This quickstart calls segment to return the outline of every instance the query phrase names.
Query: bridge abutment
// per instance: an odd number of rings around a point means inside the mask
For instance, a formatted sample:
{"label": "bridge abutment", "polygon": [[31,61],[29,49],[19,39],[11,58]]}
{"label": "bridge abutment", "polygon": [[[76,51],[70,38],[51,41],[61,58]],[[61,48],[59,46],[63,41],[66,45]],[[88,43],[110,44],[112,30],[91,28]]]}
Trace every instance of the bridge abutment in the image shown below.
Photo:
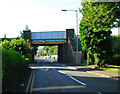
{"label": "bridge abutment", "polygon": [[58,61],[62,63],[64,63],[75,64],[76,62],[74,57],[73,56],[73,47],[72,49],[73,45],[74,33],[74,29],[66,29],[66,42],[64,44],[58,45]]}
{"label": "bridge abutment", "polygon": [[31,30],[24,30],[23,33],[23,37],[25,40],[29,40],[30,44],[29,44],[32,49],[33,47],[33,49],[30,50],[32,50],[31,57],[32,60],[31,60],[33,64],[34,60],[34,46],[32,45],[31,44]]}

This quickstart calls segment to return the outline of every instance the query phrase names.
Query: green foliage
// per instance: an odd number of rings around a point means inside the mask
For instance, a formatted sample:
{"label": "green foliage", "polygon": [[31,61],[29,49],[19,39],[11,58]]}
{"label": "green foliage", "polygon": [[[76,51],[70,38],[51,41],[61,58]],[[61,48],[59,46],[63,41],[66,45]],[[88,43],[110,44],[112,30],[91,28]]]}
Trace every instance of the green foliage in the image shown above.
{"label": "green foliage", "polygon": [[29,43],[28,45],[28,40],[26,41],[23,39],[21,38],[17,40],[15,39],[10,40],[12,41],[4,40],[3,43],[2,41],[0,45],[2,46],[2,76],[3,88],[3,92],[12,92],[16,91],[19,86],[25,78],[28,72],[28,64],[31,60],[31,51],[29,47],[28,48]]}
{"label": "green foliage", "polygon": [[114,65],[120,65],[120,61],[119,63],[120,59],[120,35],[116,36],[111,36],[112,42],[113,47],[112,45],[112,47],[114,54],[112,58],[112,60],[111,64]]}
{"label": "green foliage", "polygon": [[24,35],[23,34],[24,31],[31,31],[29,28],[29,27],[26,23],[25,28],[25,29],[21,31],[20,32],[20,36],[22,39]]}
{"label": "green foliage", "polygon": [[35,46],[34,49],[34,55],[36,55],[37,54],[38,46]]}
{"label": "green foliage", "polygon": [[[73,45],[73,50],[76,51],[77,49],[77,38],[75,34],[74,33]],[[81,51],[82,49],[80,40],[78,38],[78,51]]]}
{"label": "green foliage", "polygon": [[48,54],[52,55],[56,55],[57,51],[58,51],[58,47],[56,46],[44,46],[43,50],[45,50],[45,54],[48,55]]}
{"label": "green foliage", "polygon": [[3,40],[5,41],[1,42],[0,47],[1,45],[3,49],[4,48],[9,49],[10,47],[10,42],[7,40]]}
{"label": "green foliage", "polygon": [[118,8],[117,8],[119,4],[117,3],[111,2],[113,3],[105,2],[83,2],[82,5],[83,6],[82,10],[80,10],[83,16],[83,17],[80,24],[80,39],[83,51],[87,51],[91,54],[90,55],[94,56],[95,64],[99,66],[100,67],[105,67],[103,66],[107,63],[110,63],[110,57],[113,55],[112,46],[111,46],[112,44],[110,36],[111,32],[110,30],[111,28],[119,25],[119,23],[118,16],[115,15],[118,10]]}
{"label": "green foliage", "polygon": [[84,60],[83,64],[82,62],[81,65],[83,66],[87,66],[87,60]]}
{"label": "green foliage", "polygon": [[25,26],[25,30],[30,30],[28,25],[26,24]]}
{"label": "green foliage", "polygon": [[2,78],[3,86],[2,84],[3,90],[3,92],[14,92],[22,81],[23,80],[22,78],[27,74],[25,74],[27,70],[28,64],[24,58],[22,58],[22,54],[21,54],[18,52],[12,49],[8,50],[9,49],[2,49]]}
{"label": "green foliage", "polygon": [[4,34],[4,38],[6,38],[6,34]]}
{"label": "green foliage", "polygon": [[45,54],[47,55],[50,47],[49,46],[45,46],[44,45],[43,50],[45,50]]}
{"label": "green foliage", "polygon": [[39,54],[37,55],[44,56],[45,54],[43,50],[39,50],[37,53]]}
{"label": "green foliage", "polygon": [[86,25],[84,26],[91,26],[93,27],[93,31],[96,32],[98,32],[102,30],[104,31],[109,30],[113,27],[117,26],[118,28],[120,24],[119,22],[120,14],[119,7],[120,9],[120,3],[118,2],[84,2],[80,4],[83,6],[82,10],[79,10],[82,12],[83,16],[82,20],[83,19],[85,19],[80,22],[82,22]]}
{"label": "green foliage", "polygon": [[31,56],[28,57],[28,53],[31,54],[31,51],[29,47],[28,48],[29,43],[28,45],[28,40],[26,41],[22,38],[18,39],[12,39],[11,41],[5,40],[1,43],[2,48],[11,49],[13,49],[19,52],[23,55],[24,55],[24,57],[28,58]]}
{"label": "green foliage", "polygon": [[112,42],[114,54],[120,54],[120,35],[115,36],[111,35]]}

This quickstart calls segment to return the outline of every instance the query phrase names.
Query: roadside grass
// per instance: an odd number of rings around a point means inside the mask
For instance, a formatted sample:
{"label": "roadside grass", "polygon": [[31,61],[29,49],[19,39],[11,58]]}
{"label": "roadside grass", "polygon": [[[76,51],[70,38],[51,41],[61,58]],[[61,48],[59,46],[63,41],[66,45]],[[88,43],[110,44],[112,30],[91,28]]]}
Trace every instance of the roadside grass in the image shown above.
{"label": "roadside grass", "polygon": [[113,72],[118,73],[120,73],[120,66],[112,65],[107,65],[103,68],[98,68],[98,66],[96,65],[88,65],[88,67],[95,69],[100,69],[101,70]]}

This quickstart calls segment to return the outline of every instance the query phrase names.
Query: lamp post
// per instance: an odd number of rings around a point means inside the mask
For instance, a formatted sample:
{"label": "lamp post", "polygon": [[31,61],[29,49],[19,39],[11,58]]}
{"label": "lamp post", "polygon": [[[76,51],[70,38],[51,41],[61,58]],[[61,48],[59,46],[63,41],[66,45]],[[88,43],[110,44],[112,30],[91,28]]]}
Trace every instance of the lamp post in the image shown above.
{"label": "lamp post", "polygon": [[76,25],[77,37],[77,51],[76,60],[76,64],[78,64],[78,10],[63,10],[62,8],[62,11],[72,11],[76,12]]}

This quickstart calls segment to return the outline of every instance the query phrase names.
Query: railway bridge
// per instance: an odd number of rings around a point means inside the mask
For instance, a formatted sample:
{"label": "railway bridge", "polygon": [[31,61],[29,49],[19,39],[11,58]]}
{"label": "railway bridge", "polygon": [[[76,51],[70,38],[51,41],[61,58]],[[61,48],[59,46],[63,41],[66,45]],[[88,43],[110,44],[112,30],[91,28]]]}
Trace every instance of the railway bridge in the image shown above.
{"label": "railway bridge", "polygon": [[[66,29],[66,31],[46,31],[36,32],[32,32],[29,30],[23,31],[23,37],[25,40],[29,39],[30,41],[31,48],[32,47],[34,48],[36,46],[52,46],[57,45],[58,47],[58,61],[61,62],[67,62],[72,64],[76,64],[76,59],[74,57],[76,56],[73,56],[73,47],[72,49],[73,45],[74,33],[74,29]],[[33,59],[34,58],[34,54],[32,54]]]}

